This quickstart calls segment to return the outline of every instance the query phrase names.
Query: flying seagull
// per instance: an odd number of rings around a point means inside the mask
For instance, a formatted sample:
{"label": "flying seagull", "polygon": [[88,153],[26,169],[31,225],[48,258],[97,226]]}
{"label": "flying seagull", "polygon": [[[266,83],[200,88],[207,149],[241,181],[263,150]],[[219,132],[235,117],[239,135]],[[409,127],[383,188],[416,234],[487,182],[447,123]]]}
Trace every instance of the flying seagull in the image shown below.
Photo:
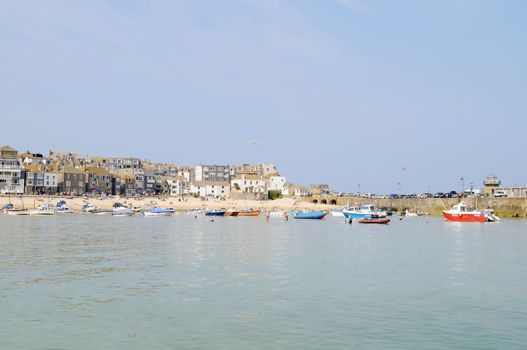
{"label": "flying seagull", "polygon": [[252,144],[259,145],[261,146],[262,144],[261,142],[254,140],[252,140],[248,143]]}
{"label": "flying seagull", "polygon": [[406,171],[408,167],[409,166],[407,166],[400,168],[403,170],[401,171]]}

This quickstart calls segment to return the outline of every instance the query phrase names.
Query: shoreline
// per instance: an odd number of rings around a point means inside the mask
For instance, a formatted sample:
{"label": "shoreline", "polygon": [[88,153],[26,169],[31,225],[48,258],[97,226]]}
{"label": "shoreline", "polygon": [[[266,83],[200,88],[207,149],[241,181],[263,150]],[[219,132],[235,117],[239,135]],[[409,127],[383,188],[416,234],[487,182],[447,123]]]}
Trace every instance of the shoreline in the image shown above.
{"label": "shoreline", "polygon": [[64,200],[69,207],[75,211],[81,211],[82,206],[86,203],[94,204],[101,209],[112,209],[114,203],[118,202],[130,207],[135,207],[143,209],[151,209],[155,207],[172,208],[177,211],[185,211],[196,208],[203,209],[217,209],[222,208],[238,210],[242,210],[251,208],[266,211],[274,209],[287,210],[297,210],[301,209],[314,210],[328,210],[340,208],[338,206],[330,205],[316,204],[292,198],[285,198],[274,200],[243,200],[235,199],[221,200],[211,199],[203,200],[199,198],[189,197],[180,198],[180,197],[149,196],[141,197],[110,197],[102,199],[89,197],[47,196],[24,195],[22,196],[0,196],[0,207],[8,203],[12,203],[17,208],[34,209],[46,203],[48,203],[53,206],[60,200]]}

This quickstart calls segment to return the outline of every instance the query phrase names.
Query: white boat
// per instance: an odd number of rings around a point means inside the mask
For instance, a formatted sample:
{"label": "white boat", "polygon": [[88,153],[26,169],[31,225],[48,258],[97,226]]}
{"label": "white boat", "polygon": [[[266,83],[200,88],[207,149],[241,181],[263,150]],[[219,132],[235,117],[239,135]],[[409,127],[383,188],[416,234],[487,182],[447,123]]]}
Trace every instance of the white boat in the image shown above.
{"label": "white boat", "polygon": [[85,203],[82,208],[82,212],[86,213],[90,213],[95,211],[97,210],[97,206],[93,204]]}
{"label": "white boat", "polygon": [[142,212],[145,217],[153,217],[166,216],[170,216],[174,214],[174,209],[170,208],[165,209],[163,208],[154,208],[150,210],[143,210]]}
{"label": "white boat", "polygon": [[193,209],[189,209],[191,210],[187,211],[187,215],[191,215],[195,216],[200,214],[204,211],[203,210],[199,208],[195,208]]}
{"label": "white boat", "polygon": [[330,213],[332,217],[336,217],[343,218],[345,217],[343,210],[331,210]]}
{"label": "white boat", "polygon": [[270,218],[283,218],[287,216],[287,212],[282,210],[272,210],[266,215]]}
{"label": "white boat", "polygon": [[45,204],[34,210],[29,211],[29,215],[36,216],[47,216],[54,215],[55,213],[55,209],[47,204]]}
{"label": "white boat", "polygon": [[132,216],[134,213],[135,212],[131,209],[126,207],[120,203],[115,203],[113,206],[112,216]]}
{"label": "white boat", "polygon": [[6,211],[7,215],[29,215],[29,211],[25,209],[13,209]]}
{"label": "white boat", "polygon": [[70,207],[66,205],[59,206],[61,207],[56,208],[56,213],[59,214],[71,214],[75,212],[70,208]]}

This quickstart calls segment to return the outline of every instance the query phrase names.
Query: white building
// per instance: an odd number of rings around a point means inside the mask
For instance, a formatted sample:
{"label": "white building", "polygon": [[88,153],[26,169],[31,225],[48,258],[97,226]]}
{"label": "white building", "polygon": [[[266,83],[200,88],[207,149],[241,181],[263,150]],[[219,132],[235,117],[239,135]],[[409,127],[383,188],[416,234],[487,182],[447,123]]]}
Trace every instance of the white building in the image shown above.
{"label": "white building", "polygon": [[58,188],[59,175],[58,173],[54,173],[46,172],[44,176],[44,187],[47,193],[56,193]]}
{"label": "white building", "polygon": [[267,189],[265,181],[261,176],[255,175],[247,175],[238,175],[234,177],[231,181],[231,187],[233,191],[248,193],[267,193]]}
{"label": "white building", "polygon": [[197,196],[202,197],[208,197],[225,199],[230,197],[230,187],[228,182],[224,181],[194,181],[190,187],[190,193]]}
{"label": "white building", "polygon": [[284,193],[284,188],[286,184],[286,180],[285,177],[281,176],[272,176],[270,177],[269,178],[269,182],[268,189],[271,191],[280,191],[282,195],[288,195]]}
{"label": "white building", "polygon": [[170,195],[173,196],[180,196],[190,194],[190,183],[185,177],[181,176],[176,176],[178,177],[166,179],[169,185],[170,191]]}
{"label": "white building", "polygon": [[0,147],[0,193],[5,194],[23,194],[25,188],[23,170],[21,162],[17,157],[18,152],[14,149],[8,146]]}

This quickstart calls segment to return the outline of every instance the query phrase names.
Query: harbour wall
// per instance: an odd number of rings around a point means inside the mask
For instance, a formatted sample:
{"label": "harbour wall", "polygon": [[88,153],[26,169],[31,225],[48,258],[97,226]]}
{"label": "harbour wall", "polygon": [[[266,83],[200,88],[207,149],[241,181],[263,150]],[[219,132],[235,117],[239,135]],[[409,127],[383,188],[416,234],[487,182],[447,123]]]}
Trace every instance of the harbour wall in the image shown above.
{"label": "harbour wall", "polygon": [[397,211],[402,211],[406,209],[416,209],[417,211],[424,212],[439,216],[442,210],[449,209],[461,200],[465,203],[478,209],[482,209],[488,207],[493,208],[498,216],[512,218],[527,218],[527,197],[517,198],[438,198],[416,199],[377,199],[369,198],[347,197],[327,196],[323,197],[319,196],[303,197],[301,201],[314,203],[315,199],[321,207],[330,207],[350,205],[355,206],[366,204],[372,204],[379,208],[391,208]]}

